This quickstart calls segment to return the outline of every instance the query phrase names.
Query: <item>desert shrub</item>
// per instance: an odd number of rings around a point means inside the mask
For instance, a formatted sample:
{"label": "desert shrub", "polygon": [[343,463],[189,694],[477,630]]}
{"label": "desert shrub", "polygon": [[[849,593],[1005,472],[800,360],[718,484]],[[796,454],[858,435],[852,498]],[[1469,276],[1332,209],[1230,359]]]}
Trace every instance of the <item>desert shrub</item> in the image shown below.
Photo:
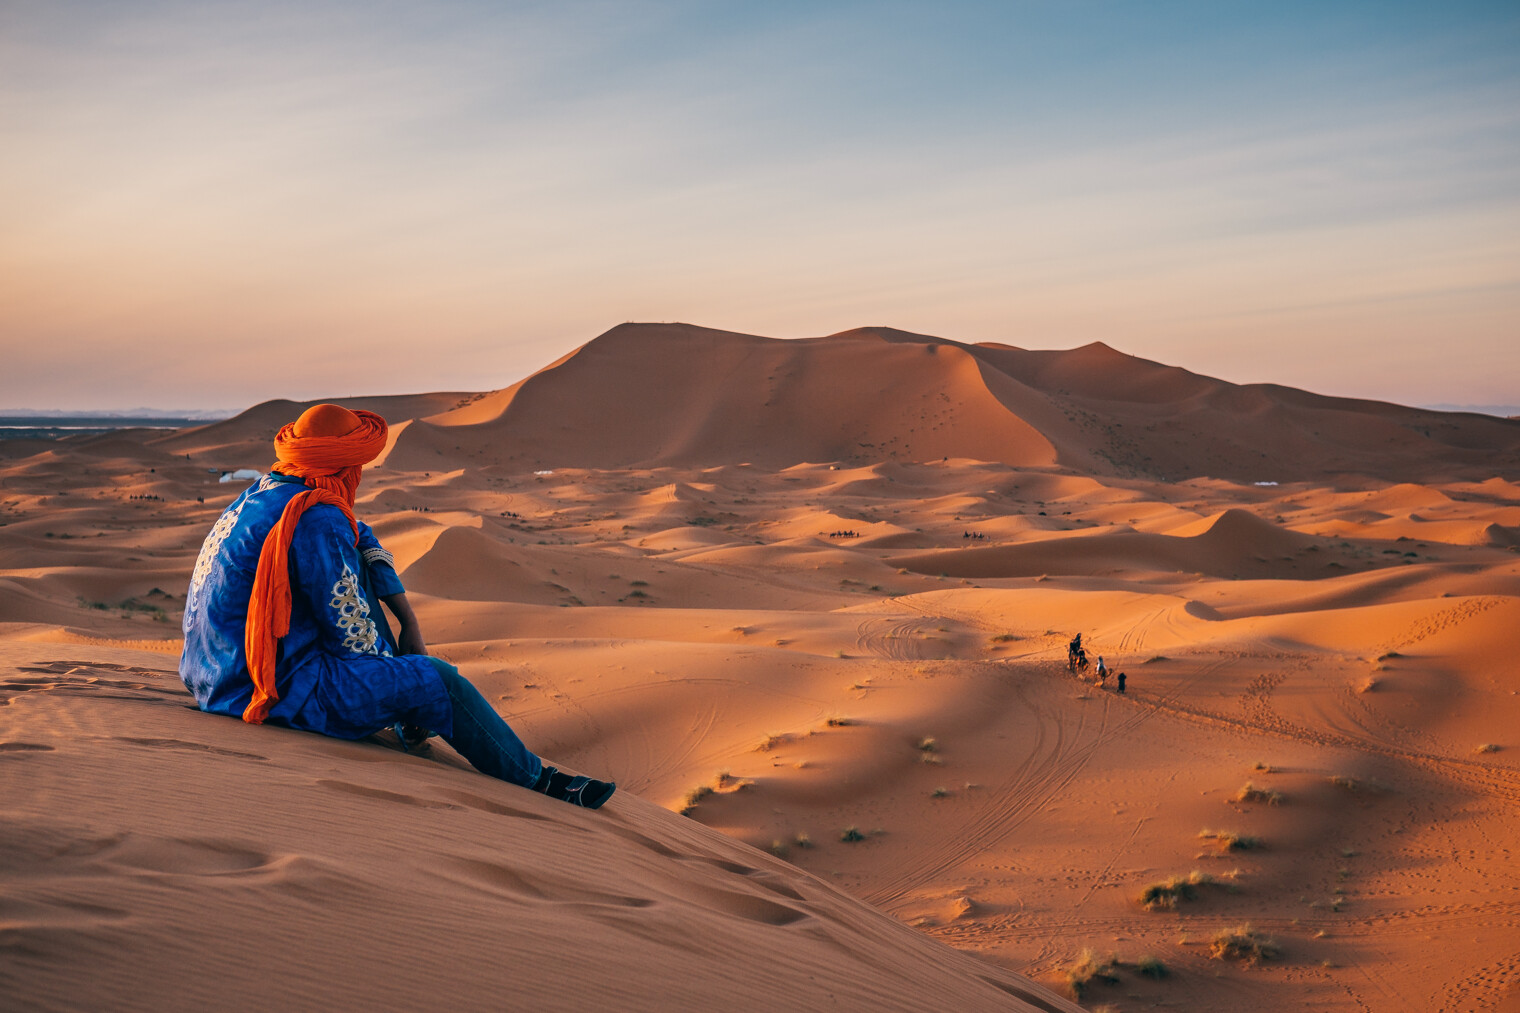
{"label": "desert shrub", "polygon": [[1149,910],[1174,909],[1179,901],[1196,899],[1199,887],[1216,884],[1215,878],[1198,870],[1195,870],[1186,877],[1176,876],[1148,885],[1142,892],[1138,901]]}
{"label": "desert shrub", "polygon": [[1501,749],[1498,745],[1490,743],[1479,744],[1473,752],[1480,754],[1497,752]]}
{"label": "desert shrub", "polygon": [[680,815],[688,815],[697,808],[703,799],[714,793],[713,787],[706,785],[700,785],[687,792],[683,799],[683,805],[680,811]]}
{"label": "desert shrub", "polygon": [[1205,839],[1214,839],[1225,851],[1242,850],[1253,850],[1262,846],[1259,837],[1243,835],[1233,831],[1217,831],[1205,829],[1199,832],[1199,837]]}
{"label": "desert shrub", "polygon": [[1237,791],[1234,797],[1235,801],[1249,803],[1254,802],[1274,805],[1281,804],[1286,798],[1282,793],[1272,789],[1261,788],[1249,781]]}
{"label": "desert shrub", "polygon": [[1136,968],[1140,974],[1158,981],[1167,976],[1168,971],[1164,963],[1158,958],[1152,955],[1144,955],[1137,961]]}
{"label": "desert shrub", "polygon": [[855,826],[851,826],[844,829],[840,838],[842,842],[858,842],[865,839],[865,835]]}
{"label": "desert shrub", "polygon": [[932,737],[924,737],[917,742],[917,749],[924,752],[933,752],[937,751],[937,740]]}
{"label": "desert shrub", "polygon": [[1214,959],[1242,961],[1247,964],[1254,964],[1279,956],[1280,951],[1274,941],[1257,935],[1251,925],[1247,923],[1219,930],[1212,939],[1210,945],[1210,956]]}
{"label": "desert shrub", "polygon": [[1090,948],[1085,948],[1068,968],[1065,973],[1066,980],[1074,995],[1081,998],[1089,986],[1095,981],[1100,980],[1110,983],[1118,982],[1118,978],[1114,971],[1114,960],[1101,958]]}

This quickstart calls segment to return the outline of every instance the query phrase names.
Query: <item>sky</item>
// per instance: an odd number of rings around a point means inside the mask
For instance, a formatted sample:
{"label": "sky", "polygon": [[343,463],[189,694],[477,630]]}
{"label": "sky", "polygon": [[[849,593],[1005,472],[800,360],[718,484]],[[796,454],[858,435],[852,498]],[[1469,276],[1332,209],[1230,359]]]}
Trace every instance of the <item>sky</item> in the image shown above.
{"label": "sky", "polygon": [[1030,348],[1072,348],[1092,341],[1213,376],[1412,404],[1520,405],[1520,3],[1507,2],[1085,2],[817,2],[259,0],[0,0],[0,409],[239,409],[266,399],[503,388],[623,321],[679,321],[788,339],[871,325]]}

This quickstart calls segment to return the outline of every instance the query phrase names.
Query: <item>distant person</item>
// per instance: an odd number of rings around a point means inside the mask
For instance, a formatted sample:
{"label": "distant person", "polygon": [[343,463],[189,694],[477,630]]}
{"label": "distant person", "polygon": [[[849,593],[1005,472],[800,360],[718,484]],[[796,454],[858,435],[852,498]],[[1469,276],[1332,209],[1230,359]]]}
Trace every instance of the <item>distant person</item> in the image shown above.
{"label": "distant person", "polygon": [[[185,606],[180,675],[202,710],[354,740],[396,725],[405,749],[417,748],[431,732],[439,734],[481,772],[592,810],[601,807],[615,791],[615,783],[561,773],[530,751],[468,680],[453,666],[428,654],[420,628],[389,554],[352,510],[363,467],[386,447],[387,424],[379,415],[322,403],[280,430],[274,441],[277,464],[226,508],[205,540],[193,572]],[[378,607],[382,601],[400,623],[399,641]]]}
{"label": "distant person", "polygon": [[1120,694],[1125,694],[1126,690],[1126,684],[1127,678],[1125,673],[1121,671],[1117,676],[1117,692]]}

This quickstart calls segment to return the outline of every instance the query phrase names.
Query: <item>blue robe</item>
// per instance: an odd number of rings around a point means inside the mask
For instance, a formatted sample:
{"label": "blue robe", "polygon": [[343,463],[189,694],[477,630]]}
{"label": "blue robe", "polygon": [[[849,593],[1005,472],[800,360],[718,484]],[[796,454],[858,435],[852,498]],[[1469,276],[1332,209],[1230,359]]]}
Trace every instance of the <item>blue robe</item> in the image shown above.
{"label": "blue robe", "polygon": [[[279,640],[275,673],[278,698],[266,718],[272,723],[354,740],[401,721],[451,736],[453,708],[438,672],[426,656],[395,656],[395,642],[377,599],[404,590],[388,552],[382,548],[369,526],[359,521],[359,546],[347,519],[340,509],[323,503],[308,509],[299,520],[289,553],[292,609],[289,635]],[[244,649],[245,622],[258,561],[265,537],[279,519],[289,499],[307,488],[301,479],[270,472],[248,488],[223,512],[204,542],[192,576],[184,614],[181,677],[204,711],[240,717],[254,694]]]}

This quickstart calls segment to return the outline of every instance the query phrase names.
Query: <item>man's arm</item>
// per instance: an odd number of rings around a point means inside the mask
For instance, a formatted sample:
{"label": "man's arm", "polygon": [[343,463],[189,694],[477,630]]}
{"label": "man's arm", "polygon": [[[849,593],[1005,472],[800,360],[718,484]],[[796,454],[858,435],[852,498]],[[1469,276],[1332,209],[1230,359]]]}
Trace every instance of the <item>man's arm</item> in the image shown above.
{"label": "man's arm", "polygon": [[398,621],[400,628],[397,644],[400,655],[428,655],[427,649],[420,629],[420,625],[404,591],[384,596],[380,599]]}

